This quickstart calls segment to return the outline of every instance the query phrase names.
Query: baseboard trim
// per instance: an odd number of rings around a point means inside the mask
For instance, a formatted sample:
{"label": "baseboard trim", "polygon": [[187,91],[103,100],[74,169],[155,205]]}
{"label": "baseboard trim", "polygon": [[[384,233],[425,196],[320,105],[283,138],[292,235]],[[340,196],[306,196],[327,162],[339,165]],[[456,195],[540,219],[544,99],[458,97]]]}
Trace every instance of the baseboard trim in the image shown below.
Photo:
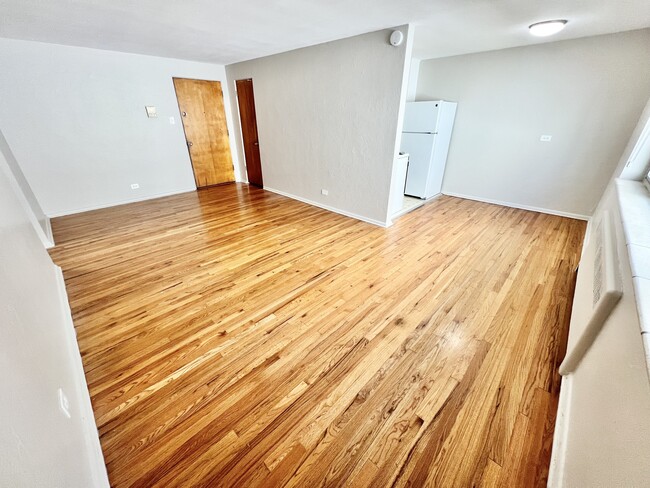
{"label": "baseboard trim", "polygon": [[78,399],[80,410],[80,416],[90,463],[91,475],[93,479],[93,488],[109,488],[110,484],[104,459],[86,380],[69,303],[63,273],[59,266],[54,265],[59,298],[64,318],[70,358],[73,363],[73,372],[77,385],[78,391],[82,393]]}
{"label": "baseboard trim", "polygon": [[568,434],[568,429],[572,390],[572,375],[562,377],[561,382],[557,413],[553,438],[552,453],[549,469],[549,474],[547,486],[550,488],[561,488],[564,484],[563,478],[564,474],[564,467],[566,456],[566,450]]}
{"label": "baseboard trim", "polygon": [[525,205],[509,202],[491,199],[470,195],[453,192],[442,191],[444,195],[477,201],[485,203],[494,204],[514,208],[548,214],[576,219],[580,220],[589,221],[590,216],[568,212],[561,211],[537,207]]}
{"label": "baseboard trim", "polygon": [[391,225],[387,222],[383,222],[333,207],[328,206],[320,203],[279,190],[265,186],[264,190],[299,201],[306,204],[310,205],[348,217],[385,228]]}
{"label": "baseboard trim", "polygon": [[53,218],[76,214],[80,213],[123,205],[131,203],[135,203],[174,195],[196,191],[196,187],[184,189],[169,192],[165,192],[151,195],[141,198],[137,198],[119,201],[110,203],[91,206],[66,211],[49,213],[47,215],[48,218]]}

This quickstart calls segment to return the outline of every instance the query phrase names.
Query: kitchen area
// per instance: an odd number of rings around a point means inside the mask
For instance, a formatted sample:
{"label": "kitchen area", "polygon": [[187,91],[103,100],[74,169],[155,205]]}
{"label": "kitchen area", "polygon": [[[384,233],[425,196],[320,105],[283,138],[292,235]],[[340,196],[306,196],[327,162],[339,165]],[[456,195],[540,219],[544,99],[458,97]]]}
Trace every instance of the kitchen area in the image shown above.
{"label": "kitchen area", "polygon": [[389,203],[389,216],[393,220],[423,205],[428,201],[441,194],[445,168],[458,103],[442,100],[433,101],[414,101],[406,103],[399,156],[395,160],[392,178],[391,197]]}

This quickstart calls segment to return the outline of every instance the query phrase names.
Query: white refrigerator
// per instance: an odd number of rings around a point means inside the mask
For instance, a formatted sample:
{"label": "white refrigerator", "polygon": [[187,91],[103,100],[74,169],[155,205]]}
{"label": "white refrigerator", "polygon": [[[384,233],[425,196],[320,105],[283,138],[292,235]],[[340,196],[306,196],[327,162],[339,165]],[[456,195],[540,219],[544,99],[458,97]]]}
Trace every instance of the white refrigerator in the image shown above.
{"label": "white refrigerator", "polygon": [[400,151],[409,154],[409,162],[405,190],[406,195],[427,199],[441,193],[443,179],[449,146],[457,107],[457,103],[446,101],[420,101],[406,103],[405,114]]}

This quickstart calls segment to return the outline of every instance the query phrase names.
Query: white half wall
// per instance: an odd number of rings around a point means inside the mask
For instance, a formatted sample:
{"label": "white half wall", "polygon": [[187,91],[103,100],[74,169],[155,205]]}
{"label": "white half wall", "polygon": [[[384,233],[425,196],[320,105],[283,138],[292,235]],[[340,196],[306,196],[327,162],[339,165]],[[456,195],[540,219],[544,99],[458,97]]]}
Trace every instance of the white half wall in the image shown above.
{"label": "white half wall", "polygon": [[[444,193],[562,214],[590,216],[604,190],[650,94],[650,29],[439,59],[423,60],[420,65],[417,100],[445,99],[459,102],[443,188]],[[552,135],[551,142],[540,142],[541,135]]]}
{"label": "white half wall", "polygon": [[[163,58],[0,38],[0,127],[37,199],[46,215],[55,216],[193,190],[195,185],[172,80],[173,76],[221,81],[229,130],[233,134],[228,88],[224,66]],[[159,117],[148,119],[145,112],[145,105],[156,105]],[[236,154],[233,150],[236,178],[242,179]],[[131,190],[132,183],[139,183],[139,189]],[[174,117],[175,125],[170,124],[169,117]]]}
{"label": "white half wall", "polygon": [[[397,28],[405,34],[405,40],[399,48],[391,46],[388,40],[392,30],[384,30],[232,65],[225,67],[232,92],[237,79],[253,78],[254,90],[264,185],[270,189],[372,222],[387,223],[389,191],[398,134],[400,107],[404,97],[404,70],[408,68],[411,44],[408,25]],[[244,161],[240,130],[236,127],[238,157]],[[232,96],[233,112],[238,113],[236,97]],[[327,196],[320,194],[323,188],[329,192]]]}
{"label": "white half wall", "polygon": [[[0,380],[2,387],[0,398],[0,487],[68,487],[73,488],[108,487],[108,481],[73,326],[61,271],[54,265],[39,239],[19,194],[19,188],[11,183],[12,174],[4,156],[0,151]],[[69,402],[69,418],[59,407],[59,388],[63,391]]]}

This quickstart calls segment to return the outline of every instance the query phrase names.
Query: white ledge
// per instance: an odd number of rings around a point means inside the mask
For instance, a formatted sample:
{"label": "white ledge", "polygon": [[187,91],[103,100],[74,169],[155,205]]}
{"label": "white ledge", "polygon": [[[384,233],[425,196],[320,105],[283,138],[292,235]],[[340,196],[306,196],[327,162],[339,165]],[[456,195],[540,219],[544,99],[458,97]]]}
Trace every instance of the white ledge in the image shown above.
{"label": "white ledge", "polygon": [[650,375],[650,194],[642,182],[629,180],[617,179],[616,184],[619,207],[625,235],[626,245],[630,259],[636,303],[648,370]]}

